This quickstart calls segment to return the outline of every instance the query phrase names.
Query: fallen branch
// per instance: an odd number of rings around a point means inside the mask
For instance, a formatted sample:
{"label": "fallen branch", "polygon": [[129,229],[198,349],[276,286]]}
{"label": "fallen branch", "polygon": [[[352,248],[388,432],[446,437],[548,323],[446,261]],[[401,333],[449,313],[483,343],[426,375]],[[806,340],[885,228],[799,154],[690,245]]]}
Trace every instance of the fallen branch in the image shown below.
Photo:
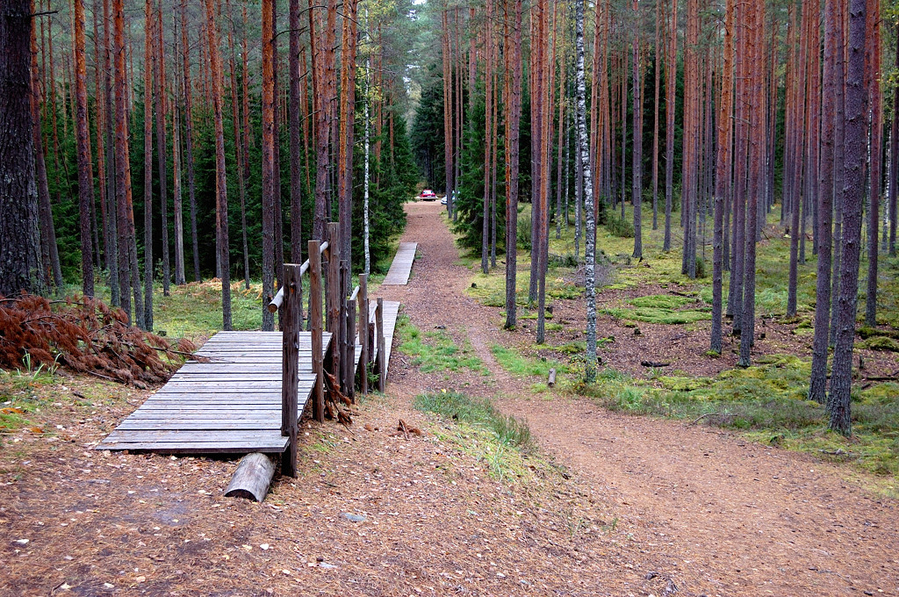
{"label": "fallen branch", "polygon": [[657,368],[670,366],[670,363],[666,362],[642,361],[641,362],[641,366],[652,368]]}
{"label": "fallen branch", "polygon": [[694,425],[696,424],[703,419],[707,417],[720,415],[720,413],[714,412],[712,413],[706,413],[697,418],[690,423],[690,425]]}

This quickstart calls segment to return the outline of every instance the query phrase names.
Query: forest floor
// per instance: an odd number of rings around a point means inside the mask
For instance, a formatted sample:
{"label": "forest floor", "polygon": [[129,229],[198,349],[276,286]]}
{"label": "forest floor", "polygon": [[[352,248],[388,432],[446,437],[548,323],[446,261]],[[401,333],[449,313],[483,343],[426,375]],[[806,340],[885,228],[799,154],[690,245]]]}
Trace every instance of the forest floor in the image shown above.
{"label": "forest floor", "polygon": [[[406,333],[415,327],[431,342],[447,336],[470,357],[468,365],[428,372],[399,347],[392,358],[387,394],[361,399],[353,426],[304,424],[299,477],[277,479],[264,504],[221,497],[237,461],[95,451],[91,448],[148,394],[79,377],[8,375],[4,392],[40,399],[41,408],[28,414],[34,425],[4,436],[0,452],[0,595],[614,595],[899,595],[899,502],[874,488],[876,483],[858,469],[787,450],[706,425],[613,413],[577,393],[539,387],[533,378],[508,372],[497,360],[496,346],[519,348],[532,343],[533,321],[513,332],[502,330],[502,312],[470,296],[473,273],[460,259],[437,203],[410,203],[404,240],[419,242],[419,254],[408,286],[379,288],[378,296],[402,302]],[[706,376],[732,367],[736,358],[729,348],[719,360],[705,356],[708,328],[640,324],[641,335],[606,314],[599,321],[600,335],[617,339],[602,355],[607,365],[638,374],[641,360],[670,361],[689,376]],[[521,451],[498,444],[483,429],[422,412],[413,406],[417,395],[447,392],[492,399],[499,410],[527,421],[537,448]],[[554,300],[555,341],[574,340],[583,325],[579,300]],[[805,349],[771,321],[769,330],[753,355]],[[614,301],[635,289],[603,292],[599,301]],[[396,432],[399,420],[422,434]],[[640,295],[663,290],[641,287]],[[895,361],[871,365],[888,369]]]}

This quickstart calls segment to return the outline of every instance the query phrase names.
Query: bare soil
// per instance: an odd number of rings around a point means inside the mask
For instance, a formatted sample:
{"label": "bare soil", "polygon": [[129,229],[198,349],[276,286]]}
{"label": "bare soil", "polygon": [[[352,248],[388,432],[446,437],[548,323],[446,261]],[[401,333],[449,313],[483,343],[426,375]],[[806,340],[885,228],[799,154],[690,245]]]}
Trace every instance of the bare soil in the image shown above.
{"label": "bare soil", "polygon": [[[899,595],[899,525],[896,502],[866,490],[866,480],[846,468],[760,444],[710,427],[610,413],[584,398],[530,391],[531,382],[505,374],[489,351],[493,344],[516,346],[532,342],[532,330],[503,331],[500,310],[480,305],[465,294],[472,273],[462,265],[436,203],[411,203],[404,240],[419,242],[419,254],[408,286],[380,288],[379,296],[402,302],[405,314],[423,331],[443,326],[460,344],[468,340],[491,374],[468,372],[423,374],[398,351],[393,353],[388,393],[363,400],[350,430],[333,423],[304,425],[299,478],[278,478],[264,504],[222,497],[237,460],[94,451],[95,444],[147,394],[110,385],[98,399],[94,380],[65,376],[54,387],[62,396],[89,396],[80,407],[61,401],[35,415],[41,426],[4,437],[0,452],[0,595],[616,595]],[[541,450],[528,480],[495,479],[484,459],[439,438],[454,426],[412,409],[414,395],[445,388],[493,398],[505,412],[526,418]],[[733,364],[703,357],[706,330],[685,333],[674,326],[641,326],[641,337],[605,318],[600,333],[622,338],[603,357],[618,368],[639,372],[640,342],[686,371],[705,376]],[[578,330],[578,301],[558,301],[556,314]],[[423,436],[395,434],[399,419],[423,430]]]}

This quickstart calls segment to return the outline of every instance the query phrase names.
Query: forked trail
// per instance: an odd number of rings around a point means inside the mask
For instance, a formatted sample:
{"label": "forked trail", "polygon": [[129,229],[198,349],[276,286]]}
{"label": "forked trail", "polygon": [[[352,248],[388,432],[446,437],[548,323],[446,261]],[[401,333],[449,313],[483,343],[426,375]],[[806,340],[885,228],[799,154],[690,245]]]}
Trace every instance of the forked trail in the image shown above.
{"label": "forked trail", "polygon": [[[472,272],[458,264],[458,253],[437,204],[408,203],[409,222],[403,240],[418,241],[420,255],[408,286],[381,289],[385,298],[401,301],[412,322],[423,329],[443,326],[458,339],[467,338],[492,373],[487,379],[462,374],[444,383],[462,391],[492,395],[504,412],[526,418],[541,448],[580,479],[617,517],[617,527],[626,531],[645,559],[638,567],[672,580],[665,590],[697,595],[828,595],[899,594],[899,520],[896,501],[871,494],[848,468],[838,467],[807,456],[751,442],[716,428],[610,413],[583,398],[534,396],[525,383],[508,376],[496,363],[490,352],[491,344],[526,342],[526,334],[502,332],[500,309],[481,306],[465,294]],[[393,381],[391,393],[409,397],[424,390],[420,382]]]}

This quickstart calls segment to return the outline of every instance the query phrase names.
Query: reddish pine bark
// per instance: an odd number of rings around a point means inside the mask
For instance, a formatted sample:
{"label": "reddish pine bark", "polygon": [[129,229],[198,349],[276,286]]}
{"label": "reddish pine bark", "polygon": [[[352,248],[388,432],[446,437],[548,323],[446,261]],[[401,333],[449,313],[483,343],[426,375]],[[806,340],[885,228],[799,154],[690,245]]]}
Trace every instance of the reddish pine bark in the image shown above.
{"label": "reddish pine bark", "polygon": [[193,149],[193,119],[192,100],[193,92],[190,68],[190,48],[188,34],[187,7],[187,0],[182,0],[181,7],[182,41],[183,55],[183,79],[185,134],[185,145],[188,189],[190,209],[192,253],[193,259],[194,279],[197,283],[201,280],[198,239],[196,206]]}
{"label": "reddish pine bark", "polygon": [[[121,288],[122,306],[132,323],[145,328],[142,292],[137,254],[128,142],[128,126],[127,119],[128,99],[127,95],[128,79],[126,68],[126,55],[124,9],[124,0],[113,0],[114,30],[114,49],[113,54],[115,58],[114,73],[115,97],[115,154],[116,190],[119,227],[119,269]],[[131,316],[130,300],[128,296],[130,290],[134,303],[133,320]]]}
{"label": "reddish pine bark", "polygon": [[85,42],[85,20],[83,0],[73,0],[75,81],[76,114],[75,118],[79,192],[80,226],[82,261],[82,287],[84,295],[90,297],[94,296],[93,261],[93,246],[91,240],[91,216],[94,204],[92,167],[88,115],[88,105],[86,75]]}
{"label": "reddish pine bark", "polygon": [[167,106],[166,93],[165,58],[162,15],[163,15],[162,0],[160,1],[157,17],[157,27],[154,51],[155,61],[157,67],[154,82],[156,129],[158,175],[159,177],[161,234],[163,278],[163,295],[168,296],[170,292],[170,272],[171,268],[169,246],[168,219],[167,145],[166,131],[167,123]]}
{"label": "reddish pine bark", "polygon": [[351,265],[353,170],[354,128],[355,114],[355,85],[357,30],[357,0],[345,0],[343,10],[343,38],[341,60],[341,71],[340,126],[337,169],[339,218],[342,245],[341,258]]}
{"label": "reddish pine bark", "polygon": [[504,103],[508,108],[504,139],[505,143],[506,219],[506,296],[505,300],[506,314],[505,328],[512,329],[516,326],[517,316],[516,296],[517,252],[517,217],[519,178],[519,129],[521,113],[521,86],[522,82],[521,51],[522,0],[505,0],[505,67]]}
{"label": "reddish pine bark", "polygon": [[208,47],[211,74],[212,100],[214,116],[216,156],[216,214],[217,224],[220,231],[219,255],[221,266],[222,305],[223,317],[223,330],[232,329],[231,312],[229,240],[228,232],[227,177],[225,158],[222,99],[221,88],[222,73],[218,48],[218,35],[215,20],[215,0],[205,0]]}
{"label": "reddish pine bark", "polygon": [[274,36],[274,0],[263,0],[262,5],[262,271],[263,293],[262,329],[266,331],[274,330],[274,317],[268,310],[268,305],[274,294],[275,240],[274,207],[275,198],[274,171],[276,166],[274,149],[276,128],[274,106],[275,101],[274,90],[274,48],[271,42]]}
{"label": "reddish pine bark", "polygon": [[144,186],[144,263],[145,303],[146,307],[145,324],[147,330],[152,330],[154,262],[153,247],[153,172],[152,168],[153,148],[153,111],[154,99],[152,95],[153,83],[153,72],[158,70],[157,55],[153,48],[156,25],[152,7],[152,0],[145,0],[144,59]]}

